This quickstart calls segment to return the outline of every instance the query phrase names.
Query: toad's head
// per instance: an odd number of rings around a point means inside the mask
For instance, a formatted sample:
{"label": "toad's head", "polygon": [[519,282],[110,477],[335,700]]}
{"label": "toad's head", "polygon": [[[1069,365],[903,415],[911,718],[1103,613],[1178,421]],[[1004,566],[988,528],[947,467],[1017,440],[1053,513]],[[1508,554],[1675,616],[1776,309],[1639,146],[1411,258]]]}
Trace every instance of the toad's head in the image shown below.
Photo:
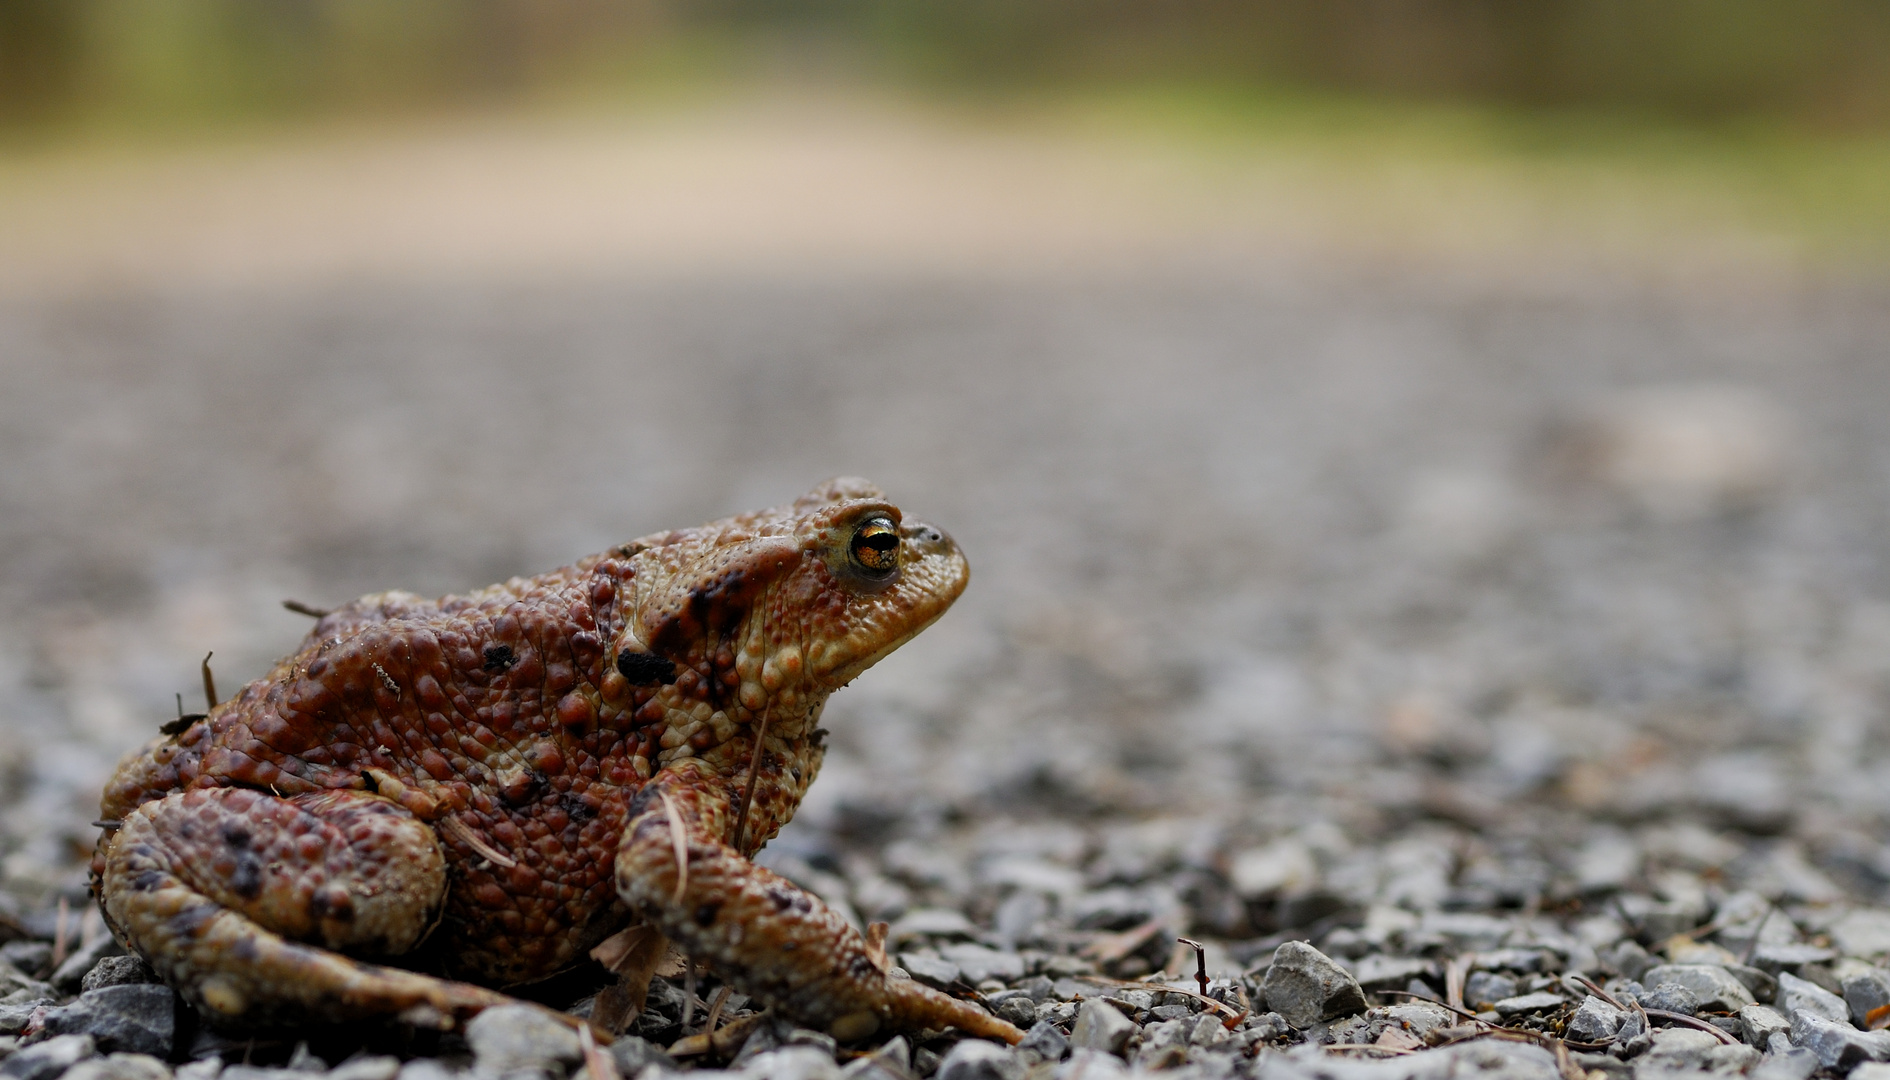
{"label": "toad's head", "polygon": [[689,712],[744,722],[765,710],[781,720],[810,715],[833,692],[936,620],[965,589],[969,565],[953,540],[937,527],[906,519],[873,484],[845,477],[823,484],[786,507],[744,514],[693,529],[646,537],[631,546],[635,598],[624,627],[613,643],[616,671],[633,684],[661,683],[670,715]]}

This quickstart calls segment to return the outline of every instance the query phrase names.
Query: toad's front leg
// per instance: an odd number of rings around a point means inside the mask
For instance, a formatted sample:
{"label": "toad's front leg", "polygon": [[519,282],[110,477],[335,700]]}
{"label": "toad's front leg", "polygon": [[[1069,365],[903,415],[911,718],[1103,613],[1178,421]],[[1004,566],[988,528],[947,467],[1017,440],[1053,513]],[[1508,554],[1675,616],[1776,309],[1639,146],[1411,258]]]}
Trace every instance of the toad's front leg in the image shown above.
{"label": "toad's front leg", "polygon": [[909,979],[890,977],[861,934],[813,895],[743,857],[721,839],[728,809],[714,780],[686,767],[660,774],[638,794],[616,861],[617,889],[627,904],[695,957],[710,962],[726,982],[799,1021],[859,1038],[879,1028],[955,1028],[1016,1044],[1023,1036],[1017,1028],[970,1003],[955,999]]}
{"label": "toad's front leg", "polygon": [[443,854],[431,828],[397,805],[375,795],[343,790],[282,799],[245,788],[211,788],[177,793],[135,807],[103,845],[97,889],[108,921],[123,941],[216,1023],[245,1026],[344,1021],[383,1016],[443,1027],[511,998],[494,991],[356,960],[340,953],[396,956],[418,945],[437,916],[448,886]]}

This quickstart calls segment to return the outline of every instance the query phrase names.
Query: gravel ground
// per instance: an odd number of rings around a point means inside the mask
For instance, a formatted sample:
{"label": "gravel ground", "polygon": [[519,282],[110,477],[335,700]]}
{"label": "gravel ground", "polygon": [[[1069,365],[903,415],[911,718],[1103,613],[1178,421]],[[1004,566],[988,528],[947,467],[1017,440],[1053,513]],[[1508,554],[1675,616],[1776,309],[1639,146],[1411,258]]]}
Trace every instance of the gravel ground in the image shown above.
{"label": "gravel ground", "polygon": [[[1033,1034],[1017,1051],[927,1033],[850,1049],[724,1003],[725,1053],[663,1053],[702,1025],[716,982],[669,979],[610,1055],[617,1073],[724,1068],[750,1076],[1109,1077],[1126,1070],[1344,1080],[1484,1075],[1598,1080],[1714,1071],[1772,1080],[1890,1076],[1889,1036],[1863,1031],[1890,990],[1890,687],[1890,295],[1876,285],[1802,279],[1685,289],[1597,274],[1545,282],[1283,260],[1169,262],[1143,271],[1020,275],[586,275],[553,283],[397,283],[74,291],[0,300],[0,455],[1,914],[0,1077],[261,1080],[281,1069],[359,1080],[586,1073],[577,1045],[524,1014],[495,1014],[462,1036],[312,1030],[237,1041],[205,1031],[102,935],[79,872],[104,771],[191,697],[204,651],[226,687],[260,673],[306,626],[279,599],[325,604],[389,586],[436,593],[546,568],[628,536],[785,499],[832,473],[863,473],[958,538],[975,566],[971,591],[943,622],[832,701],[830,762],[799,818],[762,860],[859,918],[892,923],[891,948],[910,975],[982,1000]],[[581,1012],[597,980],[583,971],[533,992]]]}

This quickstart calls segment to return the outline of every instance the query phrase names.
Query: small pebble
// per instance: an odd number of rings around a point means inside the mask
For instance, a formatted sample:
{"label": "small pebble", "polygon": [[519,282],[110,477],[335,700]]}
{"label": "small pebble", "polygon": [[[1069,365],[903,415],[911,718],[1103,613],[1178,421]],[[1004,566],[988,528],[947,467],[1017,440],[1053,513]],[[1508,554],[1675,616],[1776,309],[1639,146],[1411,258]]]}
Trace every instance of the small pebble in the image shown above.
{"label": "small pebble", "polygon": [[1068,1054],[1071,1048],[1070,1040],[1053,1024],[1047,1021],[1039,1021],[1027,1031],[1024,1038],[1017,1046],[1020,1051],[1035,1054],[1040,1061],[1054,1062],[1059,1061]]}
{"label": "small pebble", "polygon": [[1833,1068],[1851,1065],[1864,1060],[1884,1061],[1890,1058],[1890,1032],[1862,1032],[1850,1026],[1848,1022],[1829,1020],[1805,1008],[1793,1013],[1789,1037],[1791,1044],[1809,1050],[1825,1068]]}
{"label": "small pebble", "polygon": [[1266,1007],[1282,1016],[1295,1028],[1304,1029],[1322,1020],[1359,1011],[1365,1007],[1363,992],[1356,979],[1324,954],[1302,942],[1286,942],[1276,949],[1265,979]]}
{"label": "small pebble", "polygon": [[145,1054],[120,1052],[79,1062],[63,1074],[62,1080],[171,1080],[172,1072],[162,1059]]}
{"label": "small pebble", "polygon": [[172,1051],[175,1034],[176,999],[173,990],[161,984],[125,984],[89,991],[67,1006],[47,1008],[43,1020],[45,1031],[57,1035],[84,1035],[93,1039],[98,1049],[167,1057]]}
{"label": "small pebble", "polygon": [[1625,1011],[1616,1007],[1597,997],[1591,995],[1586,997],[1568,1021],[1566,1029],[1568,1037],[1578,1041],[1592,1043],[1605,1043],[1613,1040],[1627,1017]]}
{"label": "small pebble", "polygon": [[1744,1040],[1750,1045],[1761,1048],[1766,1047],[1774,1034],[1787,1033],[1790,1028],[1790,1021],[1775,1009],[1765,1005],[1753,1004],[1741,1008],[1736,1015],[1742,1026]]}
{"label": "small pebble", "polygon": [[978,1039],[966,1039],[957,1043],[940,1061],[935,1080],[1021,1080],[1026,1070],[1026,1064],[1016,1050]]}
{"label": "small pebble", "polygon": [[81,978],[81,991],[90,991],[112,986],[154,983],[159,981],[155,973],[140,957],[128,955],[103,957]]}
{"label": "small pebble", "polygon": [[1699,1010],[1700,1004],[1698,996],[1686,986],[1673,981],[1663,981],[1640,995],[1638,1000],[1644,1008],[1664,1010],[1690,1016]]}
{"label": "small pebble", "polygon": [[1794,1017],[1802,1011],[1824,1019],[1850,1025],[1850,1008],[1844,999],[1807,980],[1799,978],[1786,971],[1778,974],[1779,986],[1777,997],[1777,1010],[1789,1017]]}
{"label": "small pebble", "polygon": [[527,1005],[508,1005],[484,1010],[466,1025],[465,1038],[473,1052],[479,1072],[493,1076],[502,1076],[518,1070],[553,1070],[560,1065],[577,1063],[581,1056],[577,1033],[543,1009]]}
{"label": "small pebble", "polygon": [[1731,972],[1720,966],[1701,964],[1666,964],[1648,968],[1639,980],[1657,994],[1661,985],[1670,984],[1683,988],[1693,996],[1694,1009],[1672,1009],[1690,1014],[1695,1011],[1732,1012],[1755,1002],[1750,992]]}
{"label": "small pebble", "polygon": [[1098,998],[1090,998],[1081,1003],[1071,1037],[1072,1047],[1079,1050],[1090,1050],[1119,1055],[1128,1039],[1138,1030],[1134,1022],[1114,1006]]}
{"label": "small pebble", "polygon": [[87,1035],[65,1033],[21,1049],[0,1062],[0,1076],[12,1080],[54,1080],[76,1064],[96,1055],[94,1040]]}

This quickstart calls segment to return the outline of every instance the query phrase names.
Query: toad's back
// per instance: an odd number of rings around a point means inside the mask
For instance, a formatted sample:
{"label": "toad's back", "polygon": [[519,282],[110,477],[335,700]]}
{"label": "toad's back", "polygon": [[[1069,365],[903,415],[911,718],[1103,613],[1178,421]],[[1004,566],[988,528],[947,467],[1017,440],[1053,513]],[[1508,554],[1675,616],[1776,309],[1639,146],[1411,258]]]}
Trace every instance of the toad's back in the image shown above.
{"label": "toad's back", "polygon": [[120,769],[102,803],[107,820],[178,789],[236,786],[291,796],[332,789],[375,790],[439,827],[454,882],[439,931],[442,958],[453,973],[501,984],[528,980],[565,966],[626,918],[610,878],[630,796],[649,778],[668,710],[636,720],[661,687],[632,685],[606,666],[606,643],[622,628],[616,602],[635,572],[628,559],[605,555],[549,573],[434,602],[400,592],[368,597],[323,616],[297,653],[185,731]]}

